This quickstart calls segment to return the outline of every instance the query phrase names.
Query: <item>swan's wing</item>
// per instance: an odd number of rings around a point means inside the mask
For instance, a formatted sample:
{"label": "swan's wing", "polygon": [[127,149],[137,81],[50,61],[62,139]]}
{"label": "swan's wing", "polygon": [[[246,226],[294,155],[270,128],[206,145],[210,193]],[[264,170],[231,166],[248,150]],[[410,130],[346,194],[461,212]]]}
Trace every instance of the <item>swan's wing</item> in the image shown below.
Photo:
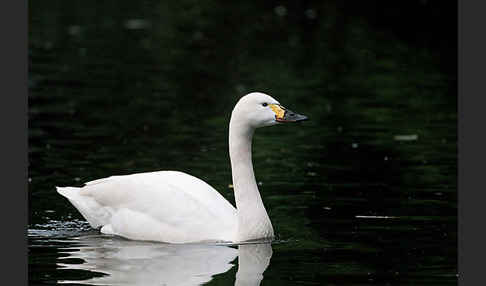
{"label": "swan's wing", "polygon": [[182,172],[170,171],[160,171],[120,176],[114,176],[93,181],[86,183],[84,187],[75,190],[71,189],[59,188],[58,191],[69,199],[73,204],[93,226],[103,226],[106,232],[120,235],[135,239],[160,240],[171,242],[209,240],[230,238],[234,232],[236,224],[236,209],[214,189],[202,180]]}

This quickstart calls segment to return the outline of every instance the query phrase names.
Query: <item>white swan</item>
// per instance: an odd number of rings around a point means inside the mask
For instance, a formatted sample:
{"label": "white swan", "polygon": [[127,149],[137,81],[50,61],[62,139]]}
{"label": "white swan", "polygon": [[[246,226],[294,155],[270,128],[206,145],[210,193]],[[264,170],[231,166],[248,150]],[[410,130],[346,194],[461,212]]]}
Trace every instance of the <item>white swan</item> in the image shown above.
{"label": "white swan", "polygon": [[82,187],[57,187],[57,191],[73,204],[94,229],[100,227],[102,233],[116,235],[135,240],[146,240],[173,243],[183,243],[209,241],[221,241],[240,242],[249,240],[274,237],[273,228],[260,196],[253,171],[251,148],[252,137],[256,128],[280,123],[307,120],[306,116],[297,114],[283,107],[272,97],[263,93],[253,92],[242,97],[232,111],[229,130],[229,148],[236,205],[236,209],[214,189],[202,180],[182,172],[174,171],[160,171],[110,177],[88,182]]}

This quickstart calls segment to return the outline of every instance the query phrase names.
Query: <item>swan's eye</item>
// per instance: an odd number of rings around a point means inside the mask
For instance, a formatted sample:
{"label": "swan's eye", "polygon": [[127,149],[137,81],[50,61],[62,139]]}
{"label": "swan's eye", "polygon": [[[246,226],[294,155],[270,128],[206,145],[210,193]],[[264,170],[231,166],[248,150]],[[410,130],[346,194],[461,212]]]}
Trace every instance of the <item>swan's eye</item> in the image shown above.
{"label": "swan's eye", "polygon": [[265,107],[269,104],[266,103],[262,103],[262,106]]}

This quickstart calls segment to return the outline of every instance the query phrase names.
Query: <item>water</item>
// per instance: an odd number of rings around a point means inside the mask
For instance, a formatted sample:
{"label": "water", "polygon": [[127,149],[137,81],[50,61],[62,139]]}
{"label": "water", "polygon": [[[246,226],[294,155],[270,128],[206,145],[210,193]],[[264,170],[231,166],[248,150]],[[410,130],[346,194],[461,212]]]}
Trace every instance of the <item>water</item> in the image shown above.
{"label": "water", "polygon": [[[456,75],[444,67],[444,58],[432,47],[409,42],[368,23],[365,17],[341,18],[348,12],[334,2],[308,3],[309,7],[247,3],[236,7],[214,2],[161,4],[150,1],[82,4],[54,1],[47,3],[30,3],[29,54],[29,282],[40,284],[70,283],[94,285],[230,285],[242,283],[269,285],[395,285],[399,284],[436,285],[457,284],[457,140]],[[132,241],[100,234],[89,226],[69,203],[55,192],[55,186],[80,186],[83,182],[112,175],[159,170],[181,170],[201,178],[234,203],[228,152],[227,135],[230,112],[239,97],[256,89],[276,97],[284,106],[311,118],[301,124],[264,128],[257,131],[253,143],[255,172],[263,199],[278,238],[276,242],[243,246],[199,244],[184,246]]]}

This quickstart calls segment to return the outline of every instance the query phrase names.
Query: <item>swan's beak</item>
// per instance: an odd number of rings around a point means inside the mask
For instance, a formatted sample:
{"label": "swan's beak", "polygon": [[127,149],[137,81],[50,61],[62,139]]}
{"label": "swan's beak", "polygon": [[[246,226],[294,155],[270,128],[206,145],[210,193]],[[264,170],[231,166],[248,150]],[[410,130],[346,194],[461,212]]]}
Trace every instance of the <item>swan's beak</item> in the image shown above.
{"label": "swan's beak", "polygon": [[288,122],[295,122],[308,120],[307,116],[296,113],[280,105],[276,104],[270,104],[271,109],[273,110],[275,114],[275,118],[277,122],[285,123]]}

